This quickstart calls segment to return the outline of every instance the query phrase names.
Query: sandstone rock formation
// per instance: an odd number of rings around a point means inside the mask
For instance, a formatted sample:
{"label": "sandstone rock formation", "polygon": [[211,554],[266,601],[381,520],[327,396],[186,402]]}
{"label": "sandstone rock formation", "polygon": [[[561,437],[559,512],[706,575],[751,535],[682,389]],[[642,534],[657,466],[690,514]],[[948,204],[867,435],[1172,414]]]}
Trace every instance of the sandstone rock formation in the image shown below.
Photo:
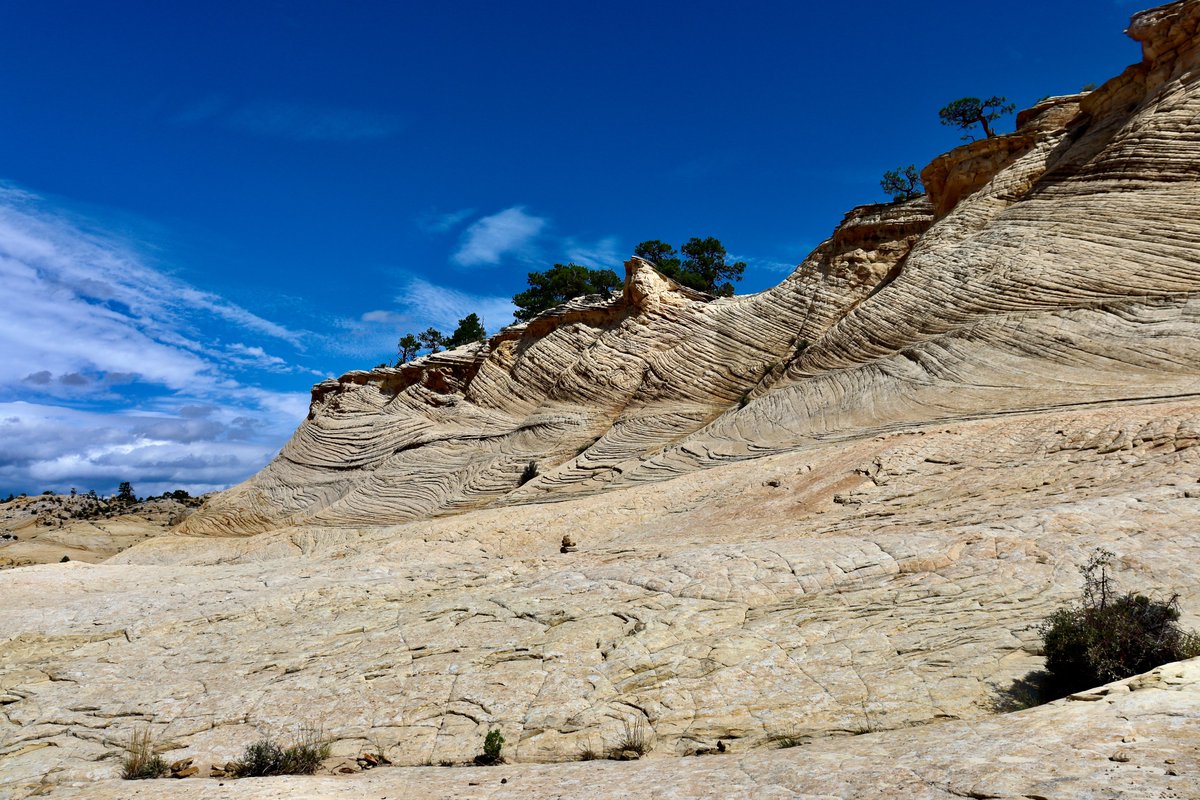
{"label": "sandstone rock formation", "polygon": [[[213,499],[176,529],[97,564],[47,565],[0,572],[0,792],[77,797],[644,796],[649,785],[666,797],[1198,796],[1199,666],[1174,664],[1086,699],[997,716],[1013,684],[1041,666],[1034,625],[1080,588],[1076,567],[1099,544],[1118,554],[1121,581],[1146,591],[1179,591],[1188,626],[1200,619],[1200,3],[1188,0],[1138,15],[1131,28],[1146,58],[1094,92],[1039,104],[1016,133],[955,150],[926,169],[930,198],[856,209],[779,287],[754,295],[716,300],[680,287],[634,258],[621,296],[575,301],[478,344],[390,369],[353,372],[314,388],[311,414],[276,460],[253,479]],[[320,722],[344,765],[371,750],[404,767],[335,779],[113,783],[116,745],[138,724],[151,724],[169,761],[188,759],[206,775],[259,735]],[[648,726],[651,752],[636,763],[552,764],[616,746],[630,722]],[[471,762],[492,726],[506,736],[506,768],[423,769],[418,765]],[[781,737],[802,745],[775,752]],[[530,460],[539,475],[520,483]]]}

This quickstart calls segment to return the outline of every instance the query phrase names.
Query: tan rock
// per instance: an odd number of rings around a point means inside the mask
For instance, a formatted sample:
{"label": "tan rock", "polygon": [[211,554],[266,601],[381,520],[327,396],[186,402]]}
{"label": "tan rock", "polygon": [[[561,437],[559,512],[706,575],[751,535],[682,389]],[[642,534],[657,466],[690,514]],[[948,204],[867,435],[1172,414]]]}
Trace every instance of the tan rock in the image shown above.
{"label": "tan rock", "polygon": [[[665,797],[1187,796],[1200,794],[1195,761],[1147,769],[1200,748],[1200,664],[1184,662],[1026,712],[996,714],[1041,664],[1035,624],[1080,591],[1076,567],[1099,544],[1117,553],[1120,580],[1149,592],[1179,592],[1187,626],[1200,623],[1200,270],[1199,1],[1191,0],[1138,16],[1132,29],[1147,59],[1093,92],[1036,111],[1017,148],[995,142],[950,159],[936,209],[929,201],[857,208],[778,288],[722,300],[684,290],[635,258],[621,296],[576,300],[480,344],[388,369],[354,372],[314,387],[311,414],[270,467],[208,503],[169,535],[155,535],[99,564],[45,564],[0,572],[0,692],[0,793],[70,797],[604,797],[653,788]],[[263,735],[306,723],[321,726],[347,768],[371,745],[403,766],[348,776],[212,782],[115,782],[114,743],[148,723],[177,749],[220,764]],[[655,749],[636,763],[574,762],[582,752],[620,752],[630,719],[644,721]],[[428,769],[420,764],[471,764],[492,728],[503,730],[505,768]],[[719,742],[737,744],[725,758],[678,759]],[[542,474],[518,485],[530,460]],[[777,751],[781,737],[806,745]]]}

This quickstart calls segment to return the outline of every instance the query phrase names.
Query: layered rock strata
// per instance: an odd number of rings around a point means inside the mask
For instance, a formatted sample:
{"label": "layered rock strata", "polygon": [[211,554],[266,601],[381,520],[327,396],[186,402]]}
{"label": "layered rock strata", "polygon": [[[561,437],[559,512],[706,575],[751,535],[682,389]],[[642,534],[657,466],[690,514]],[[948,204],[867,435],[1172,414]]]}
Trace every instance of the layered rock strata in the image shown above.
{"label": "layered rock strata", "polygon": [[[1188,0],[1137,16],[1131,29],[1146,58],[1094,92],[1036,106],[1016,133],[938,159],[929,200],[858,208],[778,288],[722,300],[687,291],[634,259],[620,296],[576,301],[477,345],[395,368],[351,373],[314,389],[312,413],[274,462],[251,480],[212,500],[175,530],[98,564],[47,565],[0,572],[0,793],[72,796],[363,796],[631,796],[652,785],[664,796],[1187,796],[1200,794],[1195,762],[1196,663],[1173,665],[1088,700],[996,716],[1039,666],[1036,623],[1079,592],[1077,568],[1098,545],[1113,551],[1124,586],[1179,596],[1186,626],[1200,622],[1200,75],[1200,1]],[[112,784],[117,750],[131,732],[148,725],[168,760],[220,766],[261,735],[307,723],[322,723],[340,760],[378,751],[400,766],[471,761],[489,728],[502,728],[510,771],[386,769],[336,782]],[[619,746],[628,725],[645,725],[651,749],[642,763],[537,766]],[[802,746],[773,753],[781,737]],[[540,474],[520,483],[530,460]]]}

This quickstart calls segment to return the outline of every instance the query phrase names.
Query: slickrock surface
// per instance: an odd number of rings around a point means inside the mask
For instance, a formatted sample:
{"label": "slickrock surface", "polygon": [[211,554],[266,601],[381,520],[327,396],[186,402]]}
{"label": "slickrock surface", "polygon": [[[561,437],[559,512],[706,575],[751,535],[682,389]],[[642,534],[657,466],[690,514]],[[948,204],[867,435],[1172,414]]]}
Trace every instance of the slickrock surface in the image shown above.
{"label": "slickrock surface", "polygon": [[[1025,114],[1017,134],[953,151],[931,165],[930,199],[859,208],[776,289],[717,301],[678,287],[635,258],[621,296],[575,301],[489,341],[393,369],[355,372],[314,388],[312,412],[276,461],[251,480],[217,497],[178,527],[97,564],[57,564],[0,571],[0,795],[77,797],[1200,797],[1200,665],[1169,666],[1099,698],[999,715],[1015,682],[1041,666],[1035,624],[1080,590],[1077,568],[1098,545],[1117,553],[1125,587],[1179,595],[1186,626],[1200,625],[1200,12],[1193,0],[1137,16],[1131,29],[1147,59],[1088,95],[1053,99]],[[120,741],[148,723],[168,761],[191,758],[204,775],[267,731],[279,737],[305,722],[324,726],[338,764],[377,750],[402,767],[338,778],[112,783]],[[566,764],[586,749],[611,749],[634,723],[646,724],[653,749],[641,763]],[[471,761],[491,726],[503,729],[507,767],[443,769],[418,765]],[[772,750],[779,736],[807,742],[797,749]],[[540,475],[518,485],[530,460]],[[721,742],[730,752],[696,758]]]}
{"label": "slickrock surface", "polygon": [[1200,708],[1200,663],[1173,664],[1072,700],[979,722],[956,722],[828,740],[792,749],[625,763],[601,762],[547,766],[526,765],[460,769],[423,768],[378,770],[348,778],[284,778],[230,781],[108,782],[59,791],[57,797],[194,800],[270,800],[278,797],[299,800],[450,800],[521,800],[532,797],[698,799],[871,798],[937,800],[960,798],[1108,798],[1112,800],[1195,797],[1200,760],[1200,730],[1194,719]]}

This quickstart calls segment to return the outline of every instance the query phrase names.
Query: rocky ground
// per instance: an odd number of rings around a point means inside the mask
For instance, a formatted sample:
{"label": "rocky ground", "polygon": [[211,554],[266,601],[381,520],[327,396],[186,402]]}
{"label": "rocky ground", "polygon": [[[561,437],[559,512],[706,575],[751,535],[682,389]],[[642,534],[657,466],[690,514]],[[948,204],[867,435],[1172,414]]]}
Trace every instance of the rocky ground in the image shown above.
{"label": "rocky ground", "polygon": [[[1145,60],[1090,94],[1049,100],[1022,114],[1018,132],[955,150],[925,169],[928,199],[857,209],[779,288],[718,301],[677,286],[635,258],[620,297],[574,302],[489,340],[398,367],[356,372],[315,386],[311,414],[277,459],[254,478],[212,499],[177,526],[91,565],[77,560],[0,571],[0,796],[115,797],[1200,797],[1200,666],[1187,661],[1086,696],[1017,712],[1042,666],[1036,625],[1080,592],[1079,567],[1098,546],[1113,551],[1120,587],[1179,598],[1186,627],[1200,624],[1200,3],[1188,0],[1136,16],[1129,33],[1144,44]],[[204,778],[262,736],[285,738],[302,725],[321,727],[333,746],[325,777],[240,780]],[[136,784],[115,781],[122,742],[147,729],[168,761],[191,759],[199,777]],[[645,729],[649,750],[637,762],[579,762],[585,752],[627,754],[627,731]],[[505,767],[468,768],[492,728],[503,731]],[[358,758],[369,751],[397,765],[358,773]]]}

